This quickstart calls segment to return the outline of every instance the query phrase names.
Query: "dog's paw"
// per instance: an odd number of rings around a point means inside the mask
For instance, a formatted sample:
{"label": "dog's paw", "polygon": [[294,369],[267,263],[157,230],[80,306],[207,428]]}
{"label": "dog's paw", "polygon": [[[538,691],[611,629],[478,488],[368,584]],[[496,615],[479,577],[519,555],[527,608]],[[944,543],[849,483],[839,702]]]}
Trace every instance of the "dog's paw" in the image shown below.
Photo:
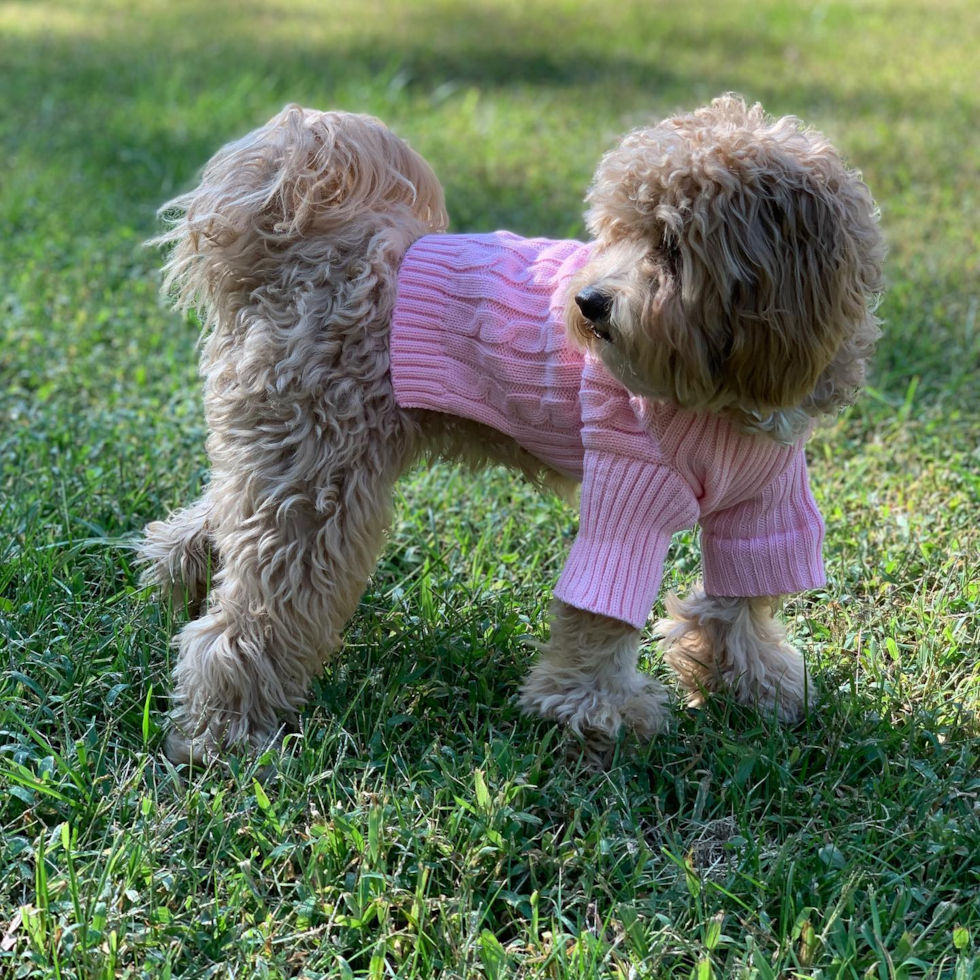
{"label": "dog's paw", "polygon": [[279,749],[286,730],[284,726],[274,731],[253,730],[245,734],[238,730],[234,742],[212,728],[203,728],[197,734],[189,735],[186,728],[182,728],[179,722],[174,722],[166,740],[164,751],[168,759],[176,765],[186,765],[198,769],[205,768],[229,755],[237,755],[257,758],[267,751]]}
{"label": "dog's paw", "polygon": [[583,685],[581,677],[572,679],[563,675],[563,671],[544,661],[534,667],[522,688],[520,703],[525,713],[556,721],[581,738],[585,747],[583,754],[584,760],[597,765],[607,761],[613,744],[623,728],[631,729],[643,742],[649,740],[664,727],[667,716],[667,694],[658,682],[635,671],[611,690]]}
{"label": "dog's paw", "polygon": [[786,640],[785,629],[775,616],[773,600],[765,598],[732,598],[708,596],[698,587],[684,600],[670,594],[665,602],[670,616],[657,624],[655,631],[660,634],[665,661],[673,670],[690,706],[699,707],[714,693],[728,691],[739,704],[753,707],[786,723],[797,722],[814,696],[802,656]]}
{"label": "dog's paw", "polygon": [[176,511],[165,521],[156,521],[147,525],[137,545],[138,564],[141,569],[140,581],[143,588],[151,588],[164,601],[169,601],[175,609],[186,608],[193,617],[199,614],[208,591],[212,565],[218,557],[212,547],[206,524],[207,502],[203,500],[191,507]]}
{"label": "dog's paw", "polygon": [[806,709],[815,700],[815,693],[801,654],[785,643],[767,649],[763,670],[757,672],[750,682],[736,678],[732,684],[738,703],[755,706],[762,713],[776,716],[783,724],[794,724],[802,718]]}
{"label": "dog's paw", "polygon": [[752,659],[736,659],[722,658],[722,663],[703,662],[695,655],[676,648],[667,650],[665,659],[675,671],[679,683],[686,696],[686,703],[692,707],[702,707],[710,694],[729,692],[736,702],[770,716],[775,715],[783,724],[793,724],[800,720],[807,706],[813,703],[815,694],[801,654],[787,644],[769,644],[754,650]]}
{"label": "dog's paw", "polygon": [[165,754],[170,761],[176,765],[184,765],[191,766],[196,769],[205,768],[221,756],[221,743],[208,735],[190,737],[176,729],[172,729],[167,736],[164,749]]}

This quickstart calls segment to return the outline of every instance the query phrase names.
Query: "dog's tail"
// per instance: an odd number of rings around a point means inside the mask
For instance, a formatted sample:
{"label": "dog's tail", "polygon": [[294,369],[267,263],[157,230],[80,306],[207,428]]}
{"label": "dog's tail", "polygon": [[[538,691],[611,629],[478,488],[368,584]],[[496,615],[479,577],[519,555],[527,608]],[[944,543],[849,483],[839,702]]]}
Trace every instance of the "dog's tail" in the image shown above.
{"label": "dog's tail", "polygon": [[258,286],[273,282],[287,263],[316,260],[328,240],[341,252],[355,248],[382,227],[402,224],[416,231],[415,237],[445,229],[448,223],[441,184],[425,160],[377,120],[369,116],[338,112],[317,112],[291,104],[265,125],[219,151],[205,167],[199,187],[167,203],[160,212],[170,227],[150,244],[172,245],[165,268],[164,289],[173,296],[177,309],[197,308],[205,330],[225,314],[232,318]]}

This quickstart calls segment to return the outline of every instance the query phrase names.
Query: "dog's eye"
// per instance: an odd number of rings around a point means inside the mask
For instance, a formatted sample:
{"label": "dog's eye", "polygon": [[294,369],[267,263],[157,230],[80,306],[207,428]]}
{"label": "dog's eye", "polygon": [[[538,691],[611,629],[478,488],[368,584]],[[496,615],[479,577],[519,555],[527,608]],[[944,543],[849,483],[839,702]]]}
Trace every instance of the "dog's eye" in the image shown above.
{"label": "dog's eye", "polygon": [[612,337],[610,332],[603,326],[598,326],[594,324],[590,324],[591,331],[597,339],[610,343],[612,342]]}

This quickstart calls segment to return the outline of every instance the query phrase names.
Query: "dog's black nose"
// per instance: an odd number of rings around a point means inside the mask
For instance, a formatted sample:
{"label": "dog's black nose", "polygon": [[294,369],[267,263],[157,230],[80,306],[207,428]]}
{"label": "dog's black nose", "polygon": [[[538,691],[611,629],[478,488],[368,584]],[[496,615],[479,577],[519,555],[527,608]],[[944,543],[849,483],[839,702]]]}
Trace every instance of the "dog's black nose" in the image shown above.
{"label": "dog's black nose", "polygon": [[586,287],[575,296],[575,301],[585,318],[593,324],[602,322],[608,318],[612,304],[610,297],[593,287]]}

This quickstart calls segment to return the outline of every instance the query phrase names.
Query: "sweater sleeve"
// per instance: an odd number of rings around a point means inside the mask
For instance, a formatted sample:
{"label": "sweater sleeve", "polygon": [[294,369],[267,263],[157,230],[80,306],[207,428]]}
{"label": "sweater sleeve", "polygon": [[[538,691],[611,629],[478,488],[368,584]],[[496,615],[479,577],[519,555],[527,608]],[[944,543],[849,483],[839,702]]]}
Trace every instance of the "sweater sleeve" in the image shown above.
{"label": "sweater sleeve", "polygon": [[810,490],[804,454],[801,450],[784,472],[756,496],[724,510],[703,516],[701,543],[704,584],[709,595],[748,597],[789,594],[821,586],[826,581],[822,556],[824,524]]}
{"label": "sweater sleeve", "polygon": [[570,605],[627,622],[639,629],[644,626],[659,590],[672,532],[693,526],[698,518],[698,505],[692,490],[681,477],[661,465],[620,455],[587,450],[584,462],[579,531],[554,594]]}

